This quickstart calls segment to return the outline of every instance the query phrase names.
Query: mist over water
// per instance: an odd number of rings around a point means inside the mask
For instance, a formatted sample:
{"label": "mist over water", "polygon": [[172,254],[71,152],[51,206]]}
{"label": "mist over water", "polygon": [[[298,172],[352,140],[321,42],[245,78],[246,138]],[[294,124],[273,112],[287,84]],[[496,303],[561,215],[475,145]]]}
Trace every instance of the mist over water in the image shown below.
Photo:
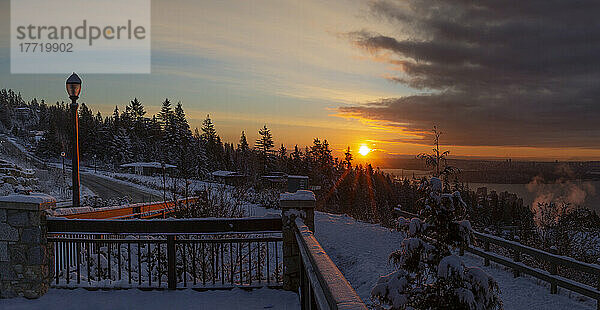
{"label": "mist over water", "polygon": [[[545,202],[554,202],[558,203],[565,202],[570,203],[574,206],[580,206],[588,208],[600,213],[600,181],[565,180],[565,179],[549,183],[538,177],[526,184],[508,184],[486,183],[467,183],[472,191],[480,187],[487,187],[488,191],[493,190],[499,193],[506,191],[514,194],[523,199],[524,204],[535,207],[538,203]],[[430,171],[402,169],[382,169],[383,171],[400,177],[402,176],[412,178],[413,172],[416,177],[431,176]]]}

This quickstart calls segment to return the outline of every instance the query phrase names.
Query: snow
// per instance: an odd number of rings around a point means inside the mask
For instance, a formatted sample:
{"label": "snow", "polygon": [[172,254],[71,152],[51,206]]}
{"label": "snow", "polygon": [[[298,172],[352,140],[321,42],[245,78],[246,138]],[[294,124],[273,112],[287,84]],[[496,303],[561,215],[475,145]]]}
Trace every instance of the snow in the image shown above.
{"label": "snow", "polygon": [[427,225],[428,224],[424,223],[421,219],[414,217],[416,218],[412,218],[408,224],[409,225],[409,229],[408,231],[410,236],[414,236],[421,233],[426,229]]}
{"label": "snow", "polygon": [[438,266],[438,277],[443,278],[450,278],[455,275],[462,277],[464,270],[464,265],[458,256],[454,255],[450,255],[443,258],[440,262]]}
{"label": "snow", "polygon": [[[135,162],[133,163],[123,164],[119,166],[125,168],[130,167],[138,167],[157,168],[162,168],[163,164],[158,162]],[[176,166],[169,164],[164,164],[164,168],[176,168]]]}
{"label": "snow", "polygon": [[299,190],[293,193],[288,193],[288,192],[280,194],[280,200],[287,201],[315,201],[315,196],[313,192],[312,191],[304,190]]}
{"label": "snow", "polygon": [[32,193],[29,195],[13,194],[6,196],[0,196],[0,202],[12,202],[23,203],[36,204],[56,202],[55,198],[46,194],[42,193]]}
{"label": "snow", "polygon": [[381,276],[378,280],[372,292],[373,296],[382,296],[386,295],[386,291],[390,290],[389,295],[391,295],[390,299],[394,308],[399,308],[406,304],[408,300],[408,296],[405,291],[409,283],[407,278],[408,274],[403,270],[399,270],[389,274],[385,276]]}
{"label": "snow", "polygon": [[439,178],[435,177],[432,177],[430,180],[432,191],[437,192],[441,192],[442,190],[442,182]]}
{"label": "snow", "polygon": [[[402,232],[392,230],[378,225],[361,222],[345,215],[337,215],[319,212],[315,212],[315,236],[326,252],[341,271],[365,303],[373,304],[370,300],[371,289],[375,286],[380,276],[392,273],[395,269],[388,261],[389,254],[399,249],[404,236]],[[559,294],[550,294],[549,285],[542,281],[525,276],[514,278],[511,271],[492,263],[491,266],[483,266],[483,259],[467,253],[460,258],[467,267],[468,276],[477,277],[477,281],[485,281],[478,271],[484,271],[495,279],[498,283],[505,309],[525,310],[550,309],[564,310],[583,309],[596,309],[596,301],[582,296],[564,289],[559,289]],[[466,295],[462,298],[468,299],[472,297]],[[468,268],[473,266],[478,268]]]}
{"label": "snow", "polygon": [[52,289],[45,295],[38,299],[32,300],[21,298],[0,300],[0,309],[7,310],[34,309],[57,310],[79,310],[84,308],[98,310],[121,309],[138,310],[189,309],[201,309],[205,310],[220,309],[229,309],[233,310],[240,309],[300,309],[299,300],[297,293],[286,291],[264,288],[251,291],[239,289],[206,291],[200,292],[189,289],[172,291],[165,290],[159,291],[143,291],[135,289],[106,291],[102,290],[90,291],[83,289]]}
{"label": "snow", "polygon": [[225,177],[229,176],[238,175],[238,172],[230,171],[219,170],[211,173],[213,176],[218,177]]}

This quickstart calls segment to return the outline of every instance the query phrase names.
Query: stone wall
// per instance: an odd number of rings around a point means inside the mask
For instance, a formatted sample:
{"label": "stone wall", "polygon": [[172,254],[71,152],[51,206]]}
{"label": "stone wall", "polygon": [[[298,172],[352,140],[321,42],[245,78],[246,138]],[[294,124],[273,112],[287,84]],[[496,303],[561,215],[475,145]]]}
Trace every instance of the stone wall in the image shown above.
{"label": "stone wall", "polygon": [[28,298],[36,298],[45,294],[49,288],[53,272],[53,252],[46,238],[46,210],[55,204],[55,198],[42,194],[32,194],[30,195],[13,195],[0,197],[0,298],[11,298],[20,296]]}
{"label": "stone wall", "polygon": [[295,234],[295,218],[300,217],[309,228],[314,232],[314,219],[315,197],[312,192],[304,190],[300,190],[294,193],[283,193],[280,197],[280,203],[282,215],[283,227],[283,262],[284,266],[283,281],[283,286],[284,290],[297,291],[300,284],[300,253]]}

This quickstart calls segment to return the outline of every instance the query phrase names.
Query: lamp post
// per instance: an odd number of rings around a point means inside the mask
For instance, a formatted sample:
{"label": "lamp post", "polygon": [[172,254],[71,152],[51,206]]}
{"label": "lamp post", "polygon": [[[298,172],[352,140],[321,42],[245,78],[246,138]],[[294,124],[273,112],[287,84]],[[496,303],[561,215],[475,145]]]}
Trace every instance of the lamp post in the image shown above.
{"label": "lamp post", "polygon": [[62,162],[62,169],[63,177],[63,181],[66,181],[64,180],[65,178],[65,158],[66,154],[65,152],[61,152]]}
{"label": "lamp post", "polygon": [[166,178],[165,174],[166,166],[164,162],[162,162],[161,165],[162,169],[163,183],[163,200],[166,204]]}
{"label": "lamp post", "polygon": [[66,81],[66,90],[72,102],[71,105],[71,110],[73,121],[72,151],[72,203],[73,207],[80,207],[80,188],[79,165],[79,157],[78,134],[78,107],[77,100],[81,91],[81,86],[82,82],[77,74],[73,73]]}

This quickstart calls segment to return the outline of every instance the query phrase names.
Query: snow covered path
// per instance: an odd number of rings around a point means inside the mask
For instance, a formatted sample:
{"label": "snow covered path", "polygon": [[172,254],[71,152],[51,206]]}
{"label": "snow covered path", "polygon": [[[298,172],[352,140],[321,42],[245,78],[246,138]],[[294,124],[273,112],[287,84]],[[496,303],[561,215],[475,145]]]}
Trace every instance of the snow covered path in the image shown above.
{"label": "snow covered path", "polygon": [[[365,303],[370,304],[369,296],[371,288],[375,283],[379,275],[387,274],[393,270],[392,266],[388,264],[388,255],[399,247],[400,242],[403,238],[401,233],[376,225],[357,221],[347,216],[317,212],[315,216],[315,227],[317,239],[334,262],[343,273]],[[596,309],[595,301],[587,298],[580,297],[576,294],[560,288],[558,296],[549,294],[549,288],[535,279],[524,276],[514,279],[511,271],[504,269],[500,266],[493,264],[489,267],[483,267],[483,259],[467,254],[463,258],[467,266],[478,266],[494,277],[499,283],[505,310],[513,310],[562,309],[566,310],[581,309]]]}
{"label": "snow covered path", "polygon": [[22,298],[0,300],[0,310],[26,310],[33,309],[56,310],[78,310],[82,309],[105,310],[121,309],[136,310],[192,309],[206,310],[223,309],[237,310],[246,309],[256,310],[260,309],[293,310],[300,309],[298,294],[281,290],[273,290],[264,288],[259,290],[247,291],[240,289],[198,292],[190,289],[174,291],[142,291],[138,289],[105,291],[89,291],[82,289],[71,290],[65,289],[51,289],[47,294],[36,300],[29,300]]}

